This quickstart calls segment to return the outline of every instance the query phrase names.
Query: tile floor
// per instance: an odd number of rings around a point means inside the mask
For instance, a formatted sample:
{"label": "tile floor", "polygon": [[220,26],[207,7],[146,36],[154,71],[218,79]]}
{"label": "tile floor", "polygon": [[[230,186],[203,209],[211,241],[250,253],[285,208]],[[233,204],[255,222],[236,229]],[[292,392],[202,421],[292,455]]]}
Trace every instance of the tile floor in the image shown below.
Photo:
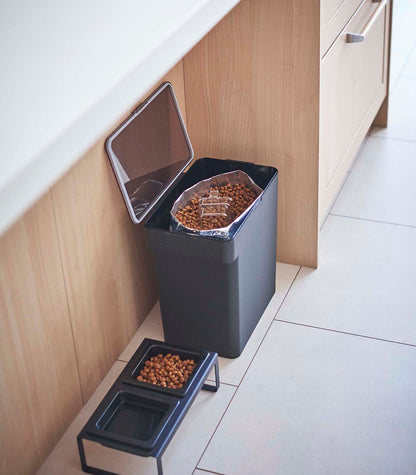
{"label": "tile floor", "polygon": [[[372,131],[321,231],[320,266],[317,271],[283,264],[277,264],[277,291],[240,358],[220,361],[222,388],[215,394],[201,392],[164,456],[165,475],[207,474],[241,475],[272,474],[292,475],[373,474],[416,475],[416,186],[416,0],[395,0],[393,31],[390,116],[389,127]],[[163,337],[159,307],[155,306],[124,352],[40,469],[41,474],[80,474],[75,437],[93,410],[145,336],[159,339]],[[156,462],[127,455],[91,443],[86,447],[88,460],[100,467],[126,474],[156,474]]]}

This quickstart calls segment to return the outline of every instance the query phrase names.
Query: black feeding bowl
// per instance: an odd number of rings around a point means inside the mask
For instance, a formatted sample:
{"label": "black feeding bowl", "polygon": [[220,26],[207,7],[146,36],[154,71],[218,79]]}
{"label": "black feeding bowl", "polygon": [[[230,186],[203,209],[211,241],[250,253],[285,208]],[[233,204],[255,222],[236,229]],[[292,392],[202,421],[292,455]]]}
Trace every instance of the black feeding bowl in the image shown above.
{"label": "black feeding bowl", "polygon": [[[154,390],[156,391],[183,397],[185,396],[192,382],[196,377],[208,355],[205,351],[182,349],[176,346],[170,346],[165,343],[163,345],[153,344],[149,347],[145,353],[132,360],[131,365],[133,369],[130,370],[127,376],[123,378],[123,382],[132,385]],[[170,353],[173,355],[178,355],[182,360],[187,359],[193,359],[196,363],[196,365],[185,384],[179,389],[168,388],[154,384],[136,380],[145,366],[145,362],[150,359],[150,358],[159,354],[166,355]]]}
{"label": "black feeding bowl", "polygon": [[[154,456],[157,460],[158,474],[162,473],[161,457],[200,390],[217,391],[219,387],[218,360],[217,353],[181,347],[146,338],[141,344],[96,409],[77,437],[78,448],[83,471],[89,473],[112,473],[88,465],[83,444],[83,440],[89,440],[117,450],[145,457]],[[173,389],[142,382],[136,379],[147,360],[156,355],[169,353],[178,356],[182,359],[192,359],[197,363],[184,386],[178,389]],[[206,380],[214,366],[216,377],[215,385],[206,384]]]}
{"label": "black feeding bowl", "polygon": [[124,391],[119,391],[112,400],[96,423],[93,432],[100,435],[105,438],[139,447],[150,449],[154,446],[161,432],[168,422],[179,401],[174,400],[150,393],[140,394]]}

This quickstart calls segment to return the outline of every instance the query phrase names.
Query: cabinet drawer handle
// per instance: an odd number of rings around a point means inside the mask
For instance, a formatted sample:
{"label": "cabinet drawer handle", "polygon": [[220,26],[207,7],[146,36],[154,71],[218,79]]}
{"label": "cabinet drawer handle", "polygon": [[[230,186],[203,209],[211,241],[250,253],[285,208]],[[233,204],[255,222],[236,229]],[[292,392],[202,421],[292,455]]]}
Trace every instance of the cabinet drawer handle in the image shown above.
{"label": "cabinet drawer handle", "polygon": [[379,4],[371,17],[361,32],[362,33],[347,33],[346,43],[355,43],[364,41],[367,35],[371,29],[384,8],[389,0],[382,0]]}

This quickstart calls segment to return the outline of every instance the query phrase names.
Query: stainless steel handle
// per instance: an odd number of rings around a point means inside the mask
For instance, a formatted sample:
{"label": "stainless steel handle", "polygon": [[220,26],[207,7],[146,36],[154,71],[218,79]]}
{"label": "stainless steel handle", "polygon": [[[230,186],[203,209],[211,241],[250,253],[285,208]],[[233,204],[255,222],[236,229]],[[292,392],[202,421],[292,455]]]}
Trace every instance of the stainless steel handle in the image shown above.
{"label": "stainless steel handle", "polygon": [[347,33],[346,43],[355,43],[364,41],[366,37],[371,29],[384,8],[389,0],[381,0],[379,4],[371,17],[361,32],[362,33]]}

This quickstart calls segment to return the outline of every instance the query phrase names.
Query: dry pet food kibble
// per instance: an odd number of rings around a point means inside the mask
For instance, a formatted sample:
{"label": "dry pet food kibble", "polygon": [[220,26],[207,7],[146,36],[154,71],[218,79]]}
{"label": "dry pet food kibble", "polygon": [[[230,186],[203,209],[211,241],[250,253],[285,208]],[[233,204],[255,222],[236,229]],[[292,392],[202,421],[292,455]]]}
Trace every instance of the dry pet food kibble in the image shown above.
{"label": "dry pet food kibble", "polygon": [[231,198],[228,207],[227,213],[219,214],[215,215],[215,206],[212,210],[214,215],[201,217],[201,210],[200,199],[209,195],[209,193],[203,196],[192,199],[188,204],[178,211],[175,216],[177,220],[185,226],[192,229],[199,230],[206,230],[226,227],[245,211],[258,196],[254,190],[243,184],[227,184],[220,186],[213,186],[210,190],[215,190],[219,192],[219,196]]}
{"label": "dry pet food kibble", "polygon": [[181,360],[180,355],[173,355],[169,353],[165,355],[160,353],[146,361],[136,380],[173,389],[179,389],[185,384],[196,366],[196,362],[192,359],[187,359]]}

